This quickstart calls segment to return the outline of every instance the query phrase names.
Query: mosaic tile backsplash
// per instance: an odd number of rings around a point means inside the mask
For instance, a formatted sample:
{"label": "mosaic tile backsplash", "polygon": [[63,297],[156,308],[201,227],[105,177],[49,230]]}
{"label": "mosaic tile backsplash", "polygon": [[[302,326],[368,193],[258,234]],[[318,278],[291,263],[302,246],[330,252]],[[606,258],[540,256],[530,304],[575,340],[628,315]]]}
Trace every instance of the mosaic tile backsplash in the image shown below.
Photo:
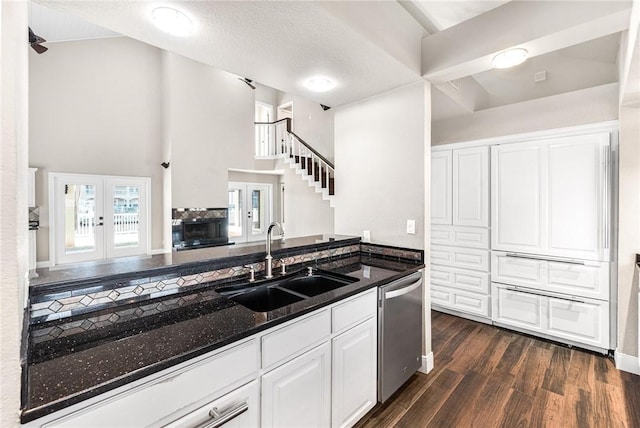
{"label": "mosaic tile backsplash", "polygon": [[[122,303],[131,303],[142,300],[165,296],[195,288],[212,285],[212,283],[248,276],[250,268],[242,266],[234,266],[182,276],[175,274],[119,282],[116,288],[83,294],[79,293],[69,297],[56,298],[55,294],[43,298],[37,302],[33,302],[30,307],[30,316],[32,323],[60,319],[81,313],[96,311],[104,307]],[[360,253],[360,244],[342,246],[283,258],[274,259],[273,264],[274,273],[280,268],[281,260],[288,266],[301,265],[324,260],[349,256]],[[265,268],[264,262],[252,263],[258,276]]]}

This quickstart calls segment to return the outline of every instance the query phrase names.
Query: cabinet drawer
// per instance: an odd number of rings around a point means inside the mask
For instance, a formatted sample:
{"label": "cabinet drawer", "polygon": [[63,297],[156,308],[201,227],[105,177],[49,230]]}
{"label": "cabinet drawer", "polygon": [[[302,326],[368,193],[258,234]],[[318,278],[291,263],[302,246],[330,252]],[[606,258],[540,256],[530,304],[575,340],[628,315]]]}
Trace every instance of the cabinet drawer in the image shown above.
{"label": "cabinet drawer", "polygon": [[538,290],[522,289],[518,290],[508,289],[512,286],[492,283],[493,309],[493,321],[520,328],[562,341],[593,346],[604,349],[609,349],[609,302],[579,297],[575,298],[565,298],[549,295],[538,294]]}
{"label": "cabinet drawer", "polygon": [[544,330],[543,313],[544,297],[537,295],[524,293],[507,289],[494,283],[492,286],[492,299],[493,303],[492,314],[492,320],[498,322],[539,332]]}
{"label": "cabinet drawer", "polygon": [[489,274],[484,272],[448,267],[449,266],[431,265],[431,283],[438,285],[452,287],[477,293],[488,294],[490,290],[489,279]]}
{"label": "cabinet drawer", "polygon": [[439,305],[460,311],[461,312],[488,317],[490,316],[490,296],[441,287],[431,285],[431,299],[433,304]]}
{"label": "cabinet drawer", "polygon": [[593,300],[572,301],[550,297],[548,299],[548,325],[547,329],[549,333],[555,336],[573,341],[592,345],[604,348],[609,348],[609,306],[608,302]]}
{"label": "cabinet drawer", "polygon": [[220,415],[214,419],[217,421],[228,420],[222,425],[226,428],[254,427],[258,426],[260,410],[259,390],[258,381],[254,380],[248,384],[241,387],[224,396],[217,399],[191,412],[179,419],[167,425],[160,425],[165,428],[188,428],[206,426],[205,424],[215,422],[210,413],[213,408]]}
{"label": "cabinet drawer", "polygon": [[474,248],[489,249],[489,230],[485,228],[454,226],[438,225],[431,225],[431,243],[436,245],[457,246]]}
{"label": "cabinet drawer", "polygon": [[265,368],[289,358],[299,352],[316,344],[329,337],[331,326],[331,315],[329,310],[327,309],[279,329],[262,337],[262,367]]}
{"label": "cabinet drawer", "polygon": [[351,327],[377,314],[377,288],[375,288],[346,302],[340,304],[332,308],[332,332],[336,333]]}
{"label": "cabinet drawer", "polygon": [[520,257],[516,254],[501,252],[491,252],[491,278],[493,282],[529,287],[549,292],[605,300],[609,300],[609,263],[605,262],[567,260],[567,261],[535,259]]}
{"label": "cabinet drawer", "polygon": [[541,260],[537,260],[510,256],[505,252],[495,252],[491,251],[491,280],[495,282],[539,288],[543,288],[543,282],[544,276],[542,271],[543,263]]}
{"label": "cabinet drawer", "polygon": [[476,249],[433,245],[431,248],[431,263],[437,265],[442,265],[466,269],[478,270],[488,272],[489,268],[489,251]]}
{"label": "cabinet drawer", "polygon": [[186,366],[156,380],[142,385],[122,394],[117,395],[43,426],[46,427],[76,427],[81,428],[116,427],[139,427],[153,424],[165,415],[170,415],[175,412],[181,412],[217,392],[223,393],[229,391],[232,385],[245,383],[258,373],[258,348],[256,339]]}

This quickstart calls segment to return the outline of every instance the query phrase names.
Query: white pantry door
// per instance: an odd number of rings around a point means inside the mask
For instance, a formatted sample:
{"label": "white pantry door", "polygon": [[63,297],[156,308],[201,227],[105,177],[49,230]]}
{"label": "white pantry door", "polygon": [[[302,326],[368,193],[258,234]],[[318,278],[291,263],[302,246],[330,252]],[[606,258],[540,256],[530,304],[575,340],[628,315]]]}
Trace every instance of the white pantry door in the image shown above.
{"label": "white pantry door", "polygon": [[49,177],[50,197],[52,208],[50,235],[51,261],[53,265],[81,262],[136,255],[145,255],[148,251],[148,197],[149,179],[100,176],[95,175],[51,173]]}

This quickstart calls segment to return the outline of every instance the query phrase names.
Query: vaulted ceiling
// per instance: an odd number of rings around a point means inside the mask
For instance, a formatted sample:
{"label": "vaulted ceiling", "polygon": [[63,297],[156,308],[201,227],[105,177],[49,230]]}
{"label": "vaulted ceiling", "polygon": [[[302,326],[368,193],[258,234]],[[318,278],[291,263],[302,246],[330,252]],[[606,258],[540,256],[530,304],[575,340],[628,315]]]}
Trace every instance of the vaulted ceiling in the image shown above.
{"label": "vaulted ceiling", "polygon": [[[618,54],[622,31],[630,27],[631,1],[525,1],[519,0],[477,1],[308,1],[163,1],[162,6],[170,5],[184,12],[194,23],[193,34],[183,39],[156,30],[149,18],[151,10],[160,3],[122,0],[38,0],[32,5],[31,24],[35,32],[51,42],[76,39],[124,35],[254,80],[282,91],[300,95],[323,104],[336,107],[424,79],[434,83],[433,100],[433,120],[484,109],[618,81]],[[522,65],[506,70],[493,70],[490,59],[497,53],[515,46],[527,48],[531,58]],[[305,87],[305,82],[316,74],[331,77],[337,84],[332,91],[316,94]]]}

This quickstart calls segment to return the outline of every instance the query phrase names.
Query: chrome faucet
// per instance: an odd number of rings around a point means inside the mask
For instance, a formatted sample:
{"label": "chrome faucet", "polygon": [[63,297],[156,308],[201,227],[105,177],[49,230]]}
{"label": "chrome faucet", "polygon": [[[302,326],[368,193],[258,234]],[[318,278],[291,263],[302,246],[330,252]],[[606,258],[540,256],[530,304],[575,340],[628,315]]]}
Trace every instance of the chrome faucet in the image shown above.
{"label": "chrome faucet", "polygon": [[265,269],[266,273],[265,278],[269,279],[273,277],[272,270],[271,241],[272,230],[275,226],[277,228],[280,234],[284,236],[284,231],[281,225],[276,222],[272,222],[269,226],[267,232],[266,246]]}

